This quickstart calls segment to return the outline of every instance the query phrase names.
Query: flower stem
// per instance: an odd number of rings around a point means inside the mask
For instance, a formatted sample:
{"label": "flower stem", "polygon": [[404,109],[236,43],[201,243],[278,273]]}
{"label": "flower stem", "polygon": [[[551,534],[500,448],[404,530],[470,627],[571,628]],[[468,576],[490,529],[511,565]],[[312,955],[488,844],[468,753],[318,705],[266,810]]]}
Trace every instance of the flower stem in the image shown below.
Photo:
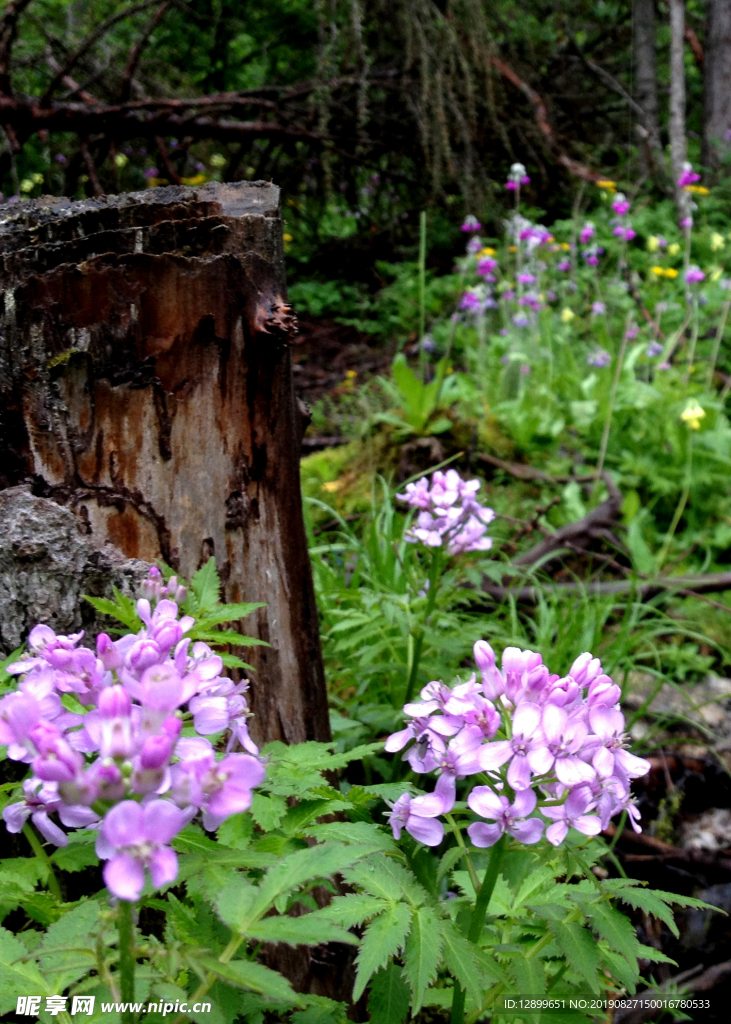
{"label": "flower stem", "polygon": [[[479,889],[469,926],[467,937],[470,942],[477,943],[481,935],[489,903],[494,890],[506,845],[506,838],[504,834],[493,848],[483,881]],[[455,981],[450,1024],[463,1024],[464,1018],[465,990]]]}
{"label": "flower stem", "polygon": [[[134,1003],[134,975],[136,962],[134,946],[133,904],[125,900],[119,900],[117,906],[119,943],[118,947],[119,955],[120,995],[122,1003]],[[123,1010],[121,1016],[122,1024],[131,1024],[135,1017],[129,1010]]]}
{"label": "flower stem", "polygon": [[687,367],[683,383],[688,384],[692,373],[694,357],[698,338],[699,327],[698,300],[696,296],[692,300],[692,315],[693,323],[690,344],[688,354]]}
{"label": "flower stem", "polygon": [[625,330],[616,363],[614,375],[611,386],[608,409],[602,436],[599,457],[594,479],[599,480],[603,471],[608,445],[612,420],[618,387],[622,371],[624,358],[628,341],[627,330]]}
{"label": "flower stem", "polygon": [[419,310],[418,338],[419,352],[419,362],[421,378],[425,380],[426,360],[426,353],[423,346],[425,327],[425,292],[426,286],[425,275],[427,222],[426,211],[422,209],[420,213],[419,226],[420,230],[419,237],[418,276]]}
{"label": "flower stem", "polygon": [[711,389],[718,355],[726,324],[729,312],[731,308],[731,300],[727,300],[723,306],[721,319],[717,330],[707,375],[706,386],[709,391]]}
{"label": "flower stem", "polygon": [[686,467],[686,478],[684,487],[660,553],[658,557],[657,566],[658,574],[667,556],[671,542],[688,500],[691,483],[692,467],[692,443],[693,435],[689,433],[688,442],[688,455]]}
{"label": "flower stem", "polygon": [[61,892],[58,880],[55,874],[53,866],[48,855],[32,827],[26,822],[23,826],[22,830],[31,847],[36,858],[41,862],[48,874],[48,888],[53,895],[59,902],[63,902],[63,898]]}
{"label": "flower stem", "polygon": [[416,683],[426,627],[433,611],[437,595],[439,572],[441,565],[440,548],[434,548],[432,552],[432,560],[430,570],[426,609],[424,619],[424,625],[413,631],[414,643],[410,669],[405,691],[403,704],[408,704],[412,698]]}

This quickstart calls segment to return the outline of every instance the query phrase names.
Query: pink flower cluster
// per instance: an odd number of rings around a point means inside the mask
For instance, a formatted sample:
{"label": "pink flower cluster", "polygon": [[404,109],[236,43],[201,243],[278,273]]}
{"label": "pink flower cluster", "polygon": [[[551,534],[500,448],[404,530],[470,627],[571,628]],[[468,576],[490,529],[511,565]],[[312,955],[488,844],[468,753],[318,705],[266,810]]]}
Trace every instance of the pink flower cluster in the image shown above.
{"label": "pink flower cluster", "polygon": [[446,472],[436,471],[429,482],[427,476],[406,485],[405,493],[395,495],[418,511],[415,523],[407,532],[406,539],[413,543],[420,542],[426,546],[434,548],[445,546],[451,555],[467,552],[489,550],[492,546],[492,539],[485,535],[487,526],[495,517],[494,510],[480,505],[476,496],[480,486],[479,480],[464,481],[454,469]]}
{"label": "pink flower cluster", "polygon": [[[30,632],[27,655],[7,670],[21,677],[17,689],[0,700],[0,739],[11,759],[30,764],[33,775],[23,782],[24,799],[5,808],[2,816],[9,832],[19,832],[29,817],[47,841],[63,847],[69,840],[52,815],[69,828],[87,827],[98,830],[97,855],[106,861],[103,878],[111,891],[122,900],[137,900],[142,889],[147,868],[156,887],[172,882],[177,874],[177,856],[168,842],[200,812],[204,828],[214,830],[230,815],[249,808],[253,789],[262,782],[266,772],[247,728],[246,682],[237,684],[222,675],[223,661],[205,644],[186,637],[195,623],[172,599],[154,596],[165,591],[185,600],[185,593],[173,578],[164,589],[156,569],[145,584],[154,601],[143,598],[136,603],[142,630],[113,641],[105,634],[98,634],[95,651],[78,646],[83,633],[60,637],[48,625],[38,625]],[[226,732],[226,752],[220,760],[207,736]],[[63,697],[76,699],[86,713],[67,710]]]}
{"label": "pink flower cluster", "polygon": [[630,203],[624,193],[618,192],[615,196],[612,202],[612,208],[620,219],[613,230],[613,234],[621,240],[630,241],[636,237],[636,233],[631,224],[626,218],[630,210]]}
{"label": "pink flower cluster", "polygon": [[480,818],[466,829],[475,847],[490,847],[506,832],[526,845],[538,842],[544,834],[551,844],[559,845],[572,827],[586,835],[597,835],[615,814],[626,810],[634,829],[639,832],[639,813],[630,796],[631,781],[648,773],[650,763],[626,750],[625,721],[619,706],[620,689],[603,671],[600,661],[587,652],[576,659],[565,678],[550,673],[538,653],[506,647],[498,669],[493,650],[485,640],[475,643],[474,654],[479,673],[450,689],[441,682],[430,682],[421,692],[421,701],[405,705],[406,727],[388,737],[384,749],[394,753],[408,747],[403,757],[416,773],[438,773],[434,792],[413,797],[407,792],[396,801],[388,817],[396,839],[404,829],[425,845],[436,846],[443,840],[444,829],[439,817],[455,808],[458,780],[481,775],[487,784],[474,785],[467,797],[467,805]]}
{"label": "pink flower cluster", "polygon": [[678,188],[685,188],[696,183],[701,180],[701,175],[693,171],[692,164],[684,162],[680,176],[677,181]]}

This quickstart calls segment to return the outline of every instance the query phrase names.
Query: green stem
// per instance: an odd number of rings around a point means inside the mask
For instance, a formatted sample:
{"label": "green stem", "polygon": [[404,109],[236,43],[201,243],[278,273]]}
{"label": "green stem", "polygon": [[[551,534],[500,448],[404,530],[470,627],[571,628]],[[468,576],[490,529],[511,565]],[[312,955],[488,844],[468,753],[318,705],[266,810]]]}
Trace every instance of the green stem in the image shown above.
{"label": "green stem", "polygon": [[657,562],[657,572],[659,573],[662,566],[667,556],[671,542],[688,500],[691,483],[692,463],[692,440],[693,436],[690,432],[688,440],[688,455],[686,469],[686,481],[667,534]]}
{"label": "green stem", "polygon": [[724,332],[729,312],[731,308],[731,299],[723,303],[722,314],[716,334],[707,376],[706,387],[710,390],[712,386],[713,377],[720,347]]}
{"label": "green stem", "polygon": [[[244,936],[234,935],[229,942],[226,948],[217,959],[221,964],[228,964],[240,947],[244,940]],[[208,992],[218,978],[214,973],[209,973],[205,981],[200,984],[198,988],[190,998],[190,1001],[194,1003],[201,1000]],[[181,1024],[188,1019],[185,1014],[180,1013],[173,1020],[170,1024]]]}
{"label": "green stem", "polygon": [[687,367],[684,382],[687,385],[690,379],[693,367],[693,362],[698,338],[699,328],[698,300],[695,296],[692,301],[692,313],[693,323],[690,344],[688,354]]}
{"label": "green stem", "polygon": [[[119,955],[120,995],[122,1003],[134,1003],[134,977],[136,962],[134,943],[133,904],[125,900],[119,900],[117,905],[118,919],[117,917],[119,941],[118,949]],[[125,1009],[121,1014],[122,1024],[130,1024],[134,1019],[133,1013]]]}
{"label": "green stem", "polygon": [[419,361],[422,380],[424,381],[426,361],[426,353],[423,347],[425,328],[425,292],[426,288],[425,273],[427,226],[426,211],[422,210],[420,214],[420,222],[418,268],[419,312],[418,340],[419,350]]}
{"label": "green stem", "polygon": [[456,841],[461,850],[467,866],[470,877],[476,893],[479,891],[480,887],[479,879],[470,854],[462,836],[460,828],[451,813],[446,813],[445,817],[448,822],[453,828]]}
{"label": "green stem", "polygon": [[625,330],[616,364],[610,392],[609,404],[603,432],[595,477],[597,481],[601,478],[606,457],[615,402],[625,354],[628,342],[627,329]]}
{"label": "green stem", "polygon": [[59,902],[63,902],[63,898],[61,892],[58,880],[55,874],[53,866],[48,855],[30,824],[26,822],[22,830],[30,845],[36,858],[41,862],[48,873],[48,887],[50,891]]}
{"label": "green stem", "polygon": [[[489,903],[494,890],[506,845],[506,838],[504,834],[493,848],[483,882],[478,892],[467,935],[469,941],[476,944],[482,932]],[[465,990],[455,981],[450,1023],[455,1024],[463,1024],[464,1020]]]}
{"label": "green stem", "polygon": [[407,682],[403,704],[408,704],[412,698],[415,687],[423,645],[425,630],[435,605],[438,587],[439,573],[441,566],[441,548],[434,548],[432,552],[432,560],[430,570],[426,609],[424,619],[424,624],[411,634],[414,638],[414,646],[412,655],[411,666]]}

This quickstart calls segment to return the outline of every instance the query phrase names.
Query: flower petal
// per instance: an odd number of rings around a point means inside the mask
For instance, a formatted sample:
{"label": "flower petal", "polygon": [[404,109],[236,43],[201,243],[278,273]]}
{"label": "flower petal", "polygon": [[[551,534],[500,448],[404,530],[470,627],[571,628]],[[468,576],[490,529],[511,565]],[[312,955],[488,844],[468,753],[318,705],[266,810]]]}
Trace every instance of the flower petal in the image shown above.
{"label": "flower petal", "polygon": [[423,818],[418,815],[412,813],[409,817],[408,821],[405,826],[406,830],[418,841],[422,843],[426,846],[437,846],[442,842],[444,835],[444,830],[442,822],[433,818]]}
{"label": "flower petal", "polygon": [[513,805],[513,810],[518,817],[524,818],[531,814],[535,808],[537,801],[535,792],[531,789],[524,789],[516,793]]}
{"label": "flower petal", "polygon": [[546,838],[548,842],[555,846],[559,846],[565,838],[568,832],[568,826],[565,821],[558,821],[548,827],[546,831]]}
{"label": "flower petal", "polygon": [[120,899],[128,901],[136,901],[139,897],[144,885],[144,872],[142,866],[137,860],[127,853],[121,853],[108,860],[103,869],[104,882],[112,893]]}
{"label": "flower petal", "polygon": [[543,832],[544,824],[539,818],[530,818],[522,822],[518,822],[509,830],[510,834],[520,842],[529,845],[536,843],[541,839]]}
{"label": "flower petal", "polygon": [[143,812],[141,807],[136,801],[126,800],[113,807],[105,817],[101,828],[104,837],[112,847],[121,847],[131,845],[145,838],[143,834]]}
{"label": "flower petal", "polygon": [[182,811],[169,801],[160,799],[151,801],[143,806],[143,821],[142,830],[144,834],[144,838],[155,843],[164,844],[170,841],[184,826],[186,819]]}
{"label": "flower petal", "polygon": [[172,882],[176,879],[178,870],[178,860],[176,852],[170,846],[164,846],[154,852],[149,863],[149,869],[153,884],[157,889]]}
{"label": "flower petal", "polygon": [[498,819],[508,807],[508,798],[500,796],[487,786],[476,786],[468,796],[468,805],[471,810],[483,817],[490,819]]}
{"label": "flower petal", "polygon": [[496,741],[485,745],[477,752],[477,759],[482,770],[485,771],[490,771],[500,767],[508,761],[512,754],[512,749],[510,741]]}
{"label": "flower petal", "polygon": [[501,825],[496,824],[492,825],[481,822],[475,822],[468,827],[467,831],[473,845],[480,848],[487,848],[492,846],[499,840],[503,833],[503,829]]}
{"label": "flower petal", "polygon": [[557,758],[555,766],[555,772],[557,777],[561,783],[568,787],[572,787],[593,781],[595,777],[594,769],[576,756],[568,756],[570,757]]}
{"label": "flower petal", "polygon": [[520,754],[514,756],[509,766],[507,776],[507,781],[512,788],[517,791],[529,788],[531,784],[531,771],[527,756]]}

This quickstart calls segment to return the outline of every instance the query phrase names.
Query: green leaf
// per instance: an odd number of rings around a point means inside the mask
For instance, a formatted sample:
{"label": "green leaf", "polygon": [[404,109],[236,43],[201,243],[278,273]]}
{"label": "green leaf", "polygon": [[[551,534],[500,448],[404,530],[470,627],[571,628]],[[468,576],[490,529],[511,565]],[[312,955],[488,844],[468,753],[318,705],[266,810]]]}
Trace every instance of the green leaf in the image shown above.
{"label": "green leaf", "polygon": [[633,954],[637,945],[637,938],[635,930],[629,919],[619,911],[604,901],[588,905],[584,908],[590,919],[593,927],[612,949],[625,954]]}
{"label": "green leaf", "polygon": [[393,839],[381,826],[367,822],[329,822],[312,826],[304,830],[304,834],[322,841],[338,841],[351,844],[356,843],[382,850],[386,852],[395,852],[398,848]]}
{"label": "green leaf", "polygon": [[371,894],[394,902],[399,901],[404,897],[415,906],[421,905],[427,901],[427,894],[410,872],[397,862],[390,858],[379,854],[375,854],[344,873],[347,880],[358,885]]}
{"label": "green leaf", "polygon": [[455,979],[470,996],[477,1006],[481,1008],[483,997],[483,981],[478,962],[473,949],[473,945],[464,937],[450,921],[442,920],[443,947],[442,954],[445,965]]}
{"label": "green leaf", "polygon": [[191,587],[197,603],[196,610],[198,614],[211,611],[218,605],[220,589],[220,581],[216,569],[216,562],[215,557],[211,557],[194,575],[191,581]]}
{"label": "green leaf", "polygon": [[327,915],[327,909],[311,912],[299,917],[279,916],[267,916],[247,929],[247,936],[262,942],[284,942],[290,945],[317,945],[330,942],[338,942],[357,945],[359,940],[348,931],[332,921]]}
{"label": "green leaf", "polygon": [[395,956],[403,947],[409,928],[411,917],[411,910],[406,904],[400,903],[390,907],[371,921],[364,934],[356,962],[357,968],[356,980],[353,993],[353,1002],[357,1002],[364,990],[370,978],[376,971],[385,966],[391,956]]}
{"label": "green leaf", "polygon": [[197,619],[196,625],[203,629],[208,629],[214,626],[229,622],[234,622],[246,617],[259,608],[266,607],[266,603],[240,603],[224,604],[205,614]]}
{"label": "green leaf", "polygon": [[[94,842],[75,842],[71,841],[68,846],[58,848],[51,856],[52,863],[62,870],[72,873],[80,871],[98,863],[98,857],[95,851]],[[71,833],[70,839],[75,833]]]}
{"label": "green leaf", "polygon": [[679,934],[678,928],[675,922],[673,913],[669,905],[675,903],[681,906],[689,906],[699,909],[719,909],[710,907],[699,900],[657,890],[650,890],[640,887],[637,883],[622,879],[608,879],[602,883],[602,888],[610,892],[623,902],[628,904],[634,908],[656,917],[663,921],[677,938]]}
{"label": "green leaf", "polygon": [[283,797],[276,795],[267,796],[260,792],[254,792],[250,809],[250,813],[255,822],[263,831],[268,832],[278,828],[288,809],[286,801]]}
{"label": "green leaf", "polygon": [[356,926],[386,909],[389,905],[386,901],[372,895],[360,894],[347,894],[349,895],[334,898],[326,909],[328,918],[346,928]]}
{"label": "green leaf", "polygon": [[401,969],[395,963],[390,963],[386,968],[377,972],[371,980],[369,991],[368,1008],[370,1024],[403,1024],[408,1014],[410,1002],[409,989],[403,978]]}
{"label": "green leaf", "polygon": [[95,965],[96,959],[94,930],[99,921],[99,904],[92,900],[86,900],[49,926],[36,953],[42,972],[54,989],[60,991],[81,978]]}
{"label": "green leaf", "polygon": [[623,986],[627,988],[630,994],[634,994],[639,977],[639,970],[635,956],[628,958],[616,951],[600,945],[600,957],[609,970],[612,976],[618,980]]}
{"label": "green leaf", "polygon": [[305,1010],[292,1013],[291,1024],[348,1024],[346,1004],[319,996],[308,995],[304,997],[309,1004]]}
{"label": "green leaf", "polygon": [[227,644],[246,647],[257,646],[270,646],[268,642],[262,640],[257,638],[246,636],[232,629],[227,630],[205,629],[194,627],[191,631],[191,638],[208,643],[219,644]]}
{"label": "green leaf", "polygon": [[638,943],[636,957],[652,962],[666,963],[677,967],[677,962],[670,958],[665,954],[653,947]]}
{"label": "green leaf", "polygon": [[597,978],[597,973],[599,966],[599,954],[595,939],[589,930],[577,922],[569,922],[554,920],[549,920],[549,927],[555,937],[559,947],[567,959],[571,968],[581,974],[593,992],[599,992],[600,988]]}
{"label": "green leaf", "polygon": [[288,809],[281,825],[282,831],[289,836],[296,835],[318,818],[342,810],[348,809],[350,805],[348,801],[337,799],[322,798],[313,800],[302,800],[295,806]]}
{"label": "green leaf", "polygon": [[516,984],[516,992],[524,995],[535,996],[544,995],[546,988],[546,978],[544,962],[538,957],[519,956],[511,960],[508,970],[510,975]]}
{"label": "green leaf", "polygon": [[413,994],[411,1014],[415,1015],[421,1007],[425,991],[434,979],[441,954],[442,940],[440,921],[433,909],[427,906],[421,906],[414,912],[404,954],[405,975]]}
{"label": "green leaf", "polygon": [[0,1014],[14,1012],[18,995],[53,994],[35,962],[22,960],[28,953],[21,942],[10,932],[0,927]]}
{"label": "green leaf", "polygon": [[452,870],[464,855],[462,848],[458,846],[454,846],[445,853],[440,860],[436,877],[438,882]]}
{"label": "green leaf", "polygon": [[244,960],[233,960],[225,965],[213,957],[203,956],[199,961],[207,970],[228,983],[252,991],[270,999],[289,1003],[294,1006],[303,1007],[305,1002],[291,987],[290,983],[280,974],[256,962]]}

